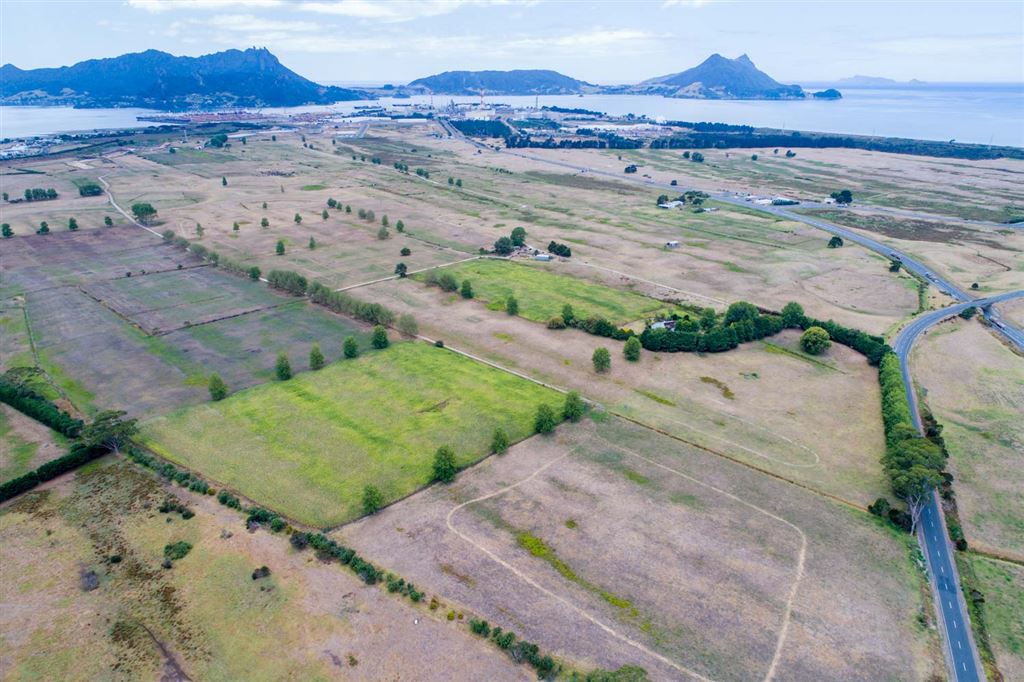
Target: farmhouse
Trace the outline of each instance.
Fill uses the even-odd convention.
[[[678,200],[669,201],[664,203],[658,204],[658,207],[664,209],[669,209],[678,207],[684,205],[684,202]]]

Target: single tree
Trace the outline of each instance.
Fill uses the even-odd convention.
[[[76,231],[78,228],[77,219],[71,216],[68,221],[68,227],[69,231]]]
[[[327,209],[323,209],[321,215],[323,220],[327,220],[330,216],[328,211]]]
[[[585,404],[579,392],[575,391],[569,391],[566,395],[563,411],[563,417],[572,422],[577,422],[583,417],[585,409]]]
[[[347,214],[351,214],[352,210],[350,205],[345,205],[345,213]]]
[[[460,188],[464,185],[463,184],[461,179],[456,179],[456,187]]]
[[[499,255],[510,255],[514,249],[514,245],[509,237],[500,237],[494,244],[494,252]]]
[[[7,202],[9,200],[9,196],[8,192],[3,192],[2,195],[3,201]]]
[[[812,326],[803,333],[800,339],[800,344],[803,350],[808,353],[814,355],[819,355],[823,353],[830,347],[831,343],[829,334],[825,329],[816,326]]]
[[[400,278],[405,278],[407,275],[407,267],[404,262],[400,262],[395,266],[394,273]]]
[[[0,233],[2,233],[2,237],[6,239],[11,237],[15,234],[12,229],[8,223],[3,223],[0,227]]]
[[[782,322],[785,328],[798,328],[803,325],[805,317],[804,311],[801,305],[795,302],[788,302],[782,309]]]
[[[563,306],[561,315],[562,319],[566,326],[571,326],[575,320],[575,314],[572,305],[566,302]]]
[[[519,311],[519,304],[515,296],[510,294],[507,298],[505,304],[505,308],[508,315],[513,316],[518,315]]]
[[[276,252],[276,255],[280,256],[285,254],[285,244],[282,240],[278,240],[275,248]]]
[[[316,249],[317,245],[315,238],[312,236],[310,236],[308,244],[308,249],[312,250]]]
[[[827,244],[828,248],[839,248],[843,247],[844,243],[842,238],[838,236],[832,236]]]
[[[405,228],[405,224],[404,223],[401,219],[397,221],[395,226],[397,231],[400,233],[404,232]]]
[[[832,192],[830,196],[837,204],[850,204],[853,200],[853,196],[851,191],[845,188],[844,190]]]
[[[131,207],[131,212],[140,223],[145,224],[150,224],[155,218],[158,212],[150,203],[144,202],[140,202],[138,203],[134,203]]]
[[[474,293],[470,279],[464,279],[462,282],[460,292],[462,298],[467,299],[471,299],[474,297]]]
[[[262,203],[262,207],[264,210],[267,209],[268,205],[266,201],[265,201],[263,202]]]
[[[381,226],[377,233],[377,240],[385,240],[389,238],[389,232],[387,227]]]
[[[302,220],[302,216],[298,213],[296,213],[293,218],[294,223],[297,224],[301,224]]]
[[[717,314],[713,308],[708,307],[703,309],[701,312],[699,323],[701,327],[704,331],[709,331],[717,324]]]
[[[289,380],[292,376],[292,371],[289,359],[285,353],[281,352],[277,357],[275,367],[275,374],[278,380],[283,381]]]
[[[411,250],[407,247],[403,247],[400,251],[400,255],[406,257],[411,255]]]
[[[610,371],[611,361],[610,354],[607,348],[601,347],[594,350],[592,357],[592,361],[595,371],[599,373],[604,373]]]
[[[208,388],[211,400],[216,401],[224,400],[228,393],[228,389],[225,383],[218,373],[214,372],[210,376],[208,384]]]
[[[756,154],[752,154],[751,159],[753,161],[757,161],[758,159],[758,155]]]
[[[104,216],[104,225],[108,227],[109,227],[113,226],[113,222],[112,218],[108,215],[109,216]]]
[[[633,363],[640,360],[642,344],[637,336],[632,336],[626,340],[623,351],[625,359]]]
[[[490,449],[491,452],[497,454],[504,454],[508,449],[510,444],[508,435],[503,429],[499,427],[494,432]]]
[[[104,447],[117,453],[138,431],[136,419],[127,417],[127,412],[115,410],[107,410],[99,413],[94,417],[93,421],[82,429],[80,436],[83,442],[90,445]]]
[[[436,451],[433,463],[433,472],[434,480],[445,483],[449,483],[455,479],[458,469],[454,452],[450,446],[442,446]]]
[[[240,226],[239,222],[235,221],[234,221],[232,226],[232,230],[236,233],[240,231]]]
[[[557,424],[555,413],[551,406],[545,403],[538,404],[536,412],[534,426],[536,433],[545,434],[552,432]]]
[[[959,314],[960,317],[966,320],[970,320],[975,316],[977,312],[977,308],[973,305],[962,310]]]
[[[262,228],[268,228],[270,224],[268,218],[264,216],[261,220],[261,224],[260,222]]]
[[[49,229],[47,221],[41,221],[39,229],[37,230],[37,234],[49,234]]]
[[[386,329],[381,325],[376,325],[373,329],[371,340],[371,345],[377,349],[383,349],[388,347],[390,342],[388,338]]]
[[[384,228],[389,226],[389,220],[387,214],[383,215],[381,220],[381,224]]]
[[[527,235],[527,231],[522,227],[516,227],[511,231],[510,238],[511,241],[514,246],[519,247],[524,245]]]
[[[448,185],[453,186],[454,184],[454,178],[450,176],[448,178]]]
[[[226,176],[222,176],[222,186],[227,186],[228,182],[227,181]]]
[[[261,269],[257,266],[251,266],[248,271],[248,274],[251,280],[259,280],[261,275]]]
[[[321,351],[319,343],[313,343],[309,355],[309,365],[311,370],[319,370],[323,368],[325,363],[324,357]]]
[[[359,348],[357,340],[354,336],[348,336],[344,339],[343,346],[343,353],[344,357],[349,359],[356,358],[359,354]]]
[[[200,239],[202,238],[204,233],[204,229],[202,225],[201,224],[197,222],[196,224],[195,231],[197,235]]]
[[[383,494],[379,489],[372,485],[366,485],[364,488],[362,501],[364,514],[371,515],[377,512],[384,504],[384,498]]]

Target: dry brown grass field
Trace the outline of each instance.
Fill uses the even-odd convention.
[[[1024,560],[1024,501],[1020,493],[1024,486],[1024,364],[1019,356],[1013,353],[976,320],[966,322],[958,319],[935,328],[925,336],[916,348],[912,360],[916,380],[925,402],[943,426],[943,434],[950,452],[960,514],[969,544]]]
[[[281,535],[246,532],[242,516],[217,504],[215,500],[167,488],[149,473],[129,463],[107,459],[5,505],[0,514],[0,666],[5,680],[188,679],[219,680],[341,679],[352,680],[410,679],[447,680],[467,669],[493,680],[528,680],[530,676],[496,648],[475,639],[461,623],[450,623],[425,607],[413,609],[378,587],[369,587],[342,566],[322,564],[310,552],[297,553]],[[170,569],[160,568],[165,544],[188,541],[194,549]],[[197,513],[192,519],[156,511],[166,496],[178,496]],[[97,575],[97,587],[86,592],[81,585],[87,572]],[[271,576],[254,581],[250,574],[260,566],[270,567]]]
[[[883,529],[863,515],[614,417],[560,427],[556,435],[531,439],[463,474],[454,485],[430,488],[380,513],[337,531],[344,541],[483,614],[494,625],[510,628],[583,667],[632,663],[646,668],[655,679],[762,679],[771,671],[779,679],[926,679],[936,668],[934,633],[916,623],[916,615],[928,612],[910,541]]]

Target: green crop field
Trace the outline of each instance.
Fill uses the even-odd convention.
[[[514,442],[530,435],[537,405],[543,401],[558,407],[562,399],[556,392],[447,351],[419,343],[401,343],[356,359],[337,362],[319,371],[303,373],[286,382],[273,382],[244,390],[223,401],[184,409],[148,422],[143,427],[144,440],[157,453],[200,472],[250,498],[300,522],[318,526],[333,525],[360,516],[363,488],[370,483],[379,487],[390,502],[429,482],[434,451],[446,443],[454,448],[460,465],[470,464],[485,456],[495,428],[503,427]]]
[[[668,306],[658,300],[573,277],[551,273],[547,270],[558,265],[529,265],[491,259],[479,259],[444,268],[460,282],[465,279],[471,280],[476,298],[493,305],[502,305],[509,295],[514,295],[519,305],[519,315],[532,321],[545,322],[552,317],[560,314],[565,303],[571,304],[577,317],[600,316],[620,325],[640,319],[651,313]]]

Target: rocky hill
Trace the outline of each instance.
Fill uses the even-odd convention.
[[[628,89],[639,94],[659,94],[670,97],[712,99],[801,99],[806,95],[800,86],[781,84],[757,68],[746,54],[734,59],[728,59],[716,53],[697,66],[681,72],[647,80]]]
[[[462,95],[476,95],[482,92],[489,95],[535,95],[576,94],[598,91],[598,87],[551,70],[512,70],[508,71],[450,71],[412,81],[407,87],[411,90],[417,90],[439,94]]]

